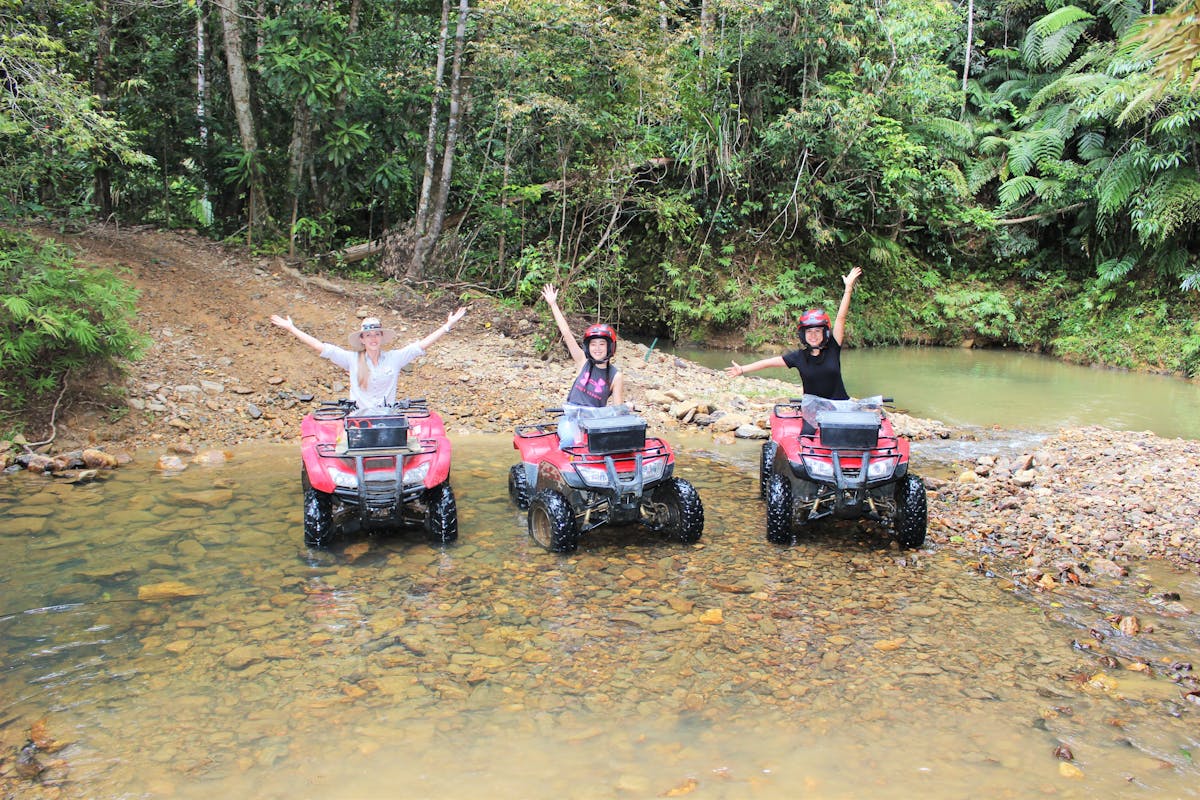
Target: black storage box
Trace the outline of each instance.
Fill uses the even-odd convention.
[[[409,425],[407,418],[401,414],[394,416],[364,417],[346,417],[345,424],[348,450],[379,449],[385,448],[394,449],[406,448],[407,444]]]
[[[579,425],[586,433],[589,452],[600,454],[625,452],[644,449],[646,440],[646,423],[642,418],[631,415],[623,415],[603,418],[580,418]]]
[[[877,445],[881,418],[877,414],[867,411],[825,411],[817,413],[817,423],[819,428],[821,445],[831,448],[863,450],[873,448]]]

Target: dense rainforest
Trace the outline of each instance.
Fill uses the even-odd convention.
[[[489,294],[506,303],[532,302],[545,281],[563,284],[574,309],[618,323],[626,332],[756,343],[785,340],[801,309],[837,301],[846,269],[864,267],[850,335],[855,344],[913,341],[1036,349],[1077,361],[1200,374],[1200,97],[1200,0],[1167,5],[1148,0],[624,0],[608,3],[552,0],[0,0],[0,213],[8,221],[181,227],[367,280],[400,280],[434,291]],[[138,349],[129,327],[132,302],[108,276],[64,280],[70,259],[10,227],[0,246],[0,392],[15,406],[56,386],[46,367]]]

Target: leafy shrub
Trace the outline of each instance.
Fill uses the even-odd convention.
[[[59,386],[68,371],[84,365],[118,365],[122,359],[139,357],[148,341],[132,327],[137,292],[110,270],[86,268],[76,265],[68,249],[49,241],[38,241],[27,235],[0,230],[0,397],[9,412],[20,412]]]

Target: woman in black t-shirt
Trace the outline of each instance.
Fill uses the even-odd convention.
[[[768,367],[788,367],[797,369],[801,377],[804,394],[839,400],[849,399],[841,374],[840,354],[845,332],[845,323],[854,287],[862,274],[861,267],[854,267],[843,279],[845,289],[832,327],[827,313],[820,309],[810,309],[802,315],[797,327],[801,338],[801,348],[779,356],[763,359],[743,366],[734,362],[724,371],[733,377]]]

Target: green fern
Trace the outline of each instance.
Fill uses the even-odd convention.
[[[1009,147],[1008,156],[1013,174],[1018,176],[1030,174],[1040,164],[1061,159],[1065,148],[1065,136],[1056,128],[1018,132],[1011,140]]]
[[[1022,56],[1026,64],[1034,68],[1051,69],[1061,67],[1071,56],[1080,38],[1086,31],[1094,17],[1087,12],[1074,6],[1065,6],[1040,19],[1030,28],[1022,45]]]
[[[1095,130],[1088,130],[1081,133],[1075,143],[1076,151],[1082,159],[1088,162],[1094,162],[1109,155],[1109,151],[1106,138],[1103,132]]]
[[[1149,177],[1145,150],[1141,147],[1134,147],[1110,161],[1098,180],[1096,187],[1097,210],[1101,219],[1114,215],[1125,206],[1134,192],[1145,185]]]
[[[1108,288],[1120,281],[1133,270],[1137,262],[1136,257],[1132,255],[1126,255],[1121,257],[1109,259],[1097,265],[1097,272],[1100,288]]]
[[[1138,201],[1134,207],[1134,229],[1143,245],[1165,243],[1167,239],[1180,234],[1183,230],[1200,222],[1200,181],[1191,169],[1186,167],[1159,174],[1137,195]]]
[[[974,144],[974,133],[971,127],[958,120],[942,117],[931,117],[920,122],[919,127],[924,132],[938,136],[959,147],[968,148]]]
[[[1023,115],[1029,116],[1038,111],[1049,102],[1063,97],[1073,102],[1081,98],[1094,96],[1115,83],[1117,79],[1102,73],[1072,73],[1055,80],[1037,92],[1031,99]]]
[[[0,231],[0,393],[9,412],[23,410],[62,382],[63,374],[74,368],[95,363],[113,364],[139,355],[147,340],[133,328],[135,292],[110,271],[77,267],[67,250],[51,242],[39,243],[28,236]]]
[[[1031,29],[1043,37],[1052,35],[1077,24],[1082,21],[1089,21],[1095,19],[1094,15],[1074,5],[1067,5],[1054,10],[1034,23]]]
[[[1003,208],[1012,208],[1028,195],[1037,191],[1041,179],[1030,175],[1021,175],[1004,182],[999,189],[999,196]]]
[[[974,194],[991,181],[999,177],[998,163],[990,159],[977,159],[969,164],[966,178],[968,191]]]

